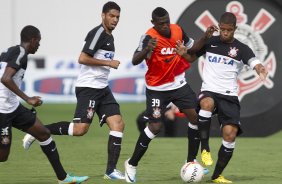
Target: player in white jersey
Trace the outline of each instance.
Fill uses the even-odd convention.
[[[52,139],[48,130],[41,122],[36,115],[36,112],[28,109],[20,103],[18,97],[22,99],[28,104],[34,107],[42,105],[42,99],[38,96],[31,97],[24,93],[20,88],[27,66],[28,59],[28,55],[36,52],[40,45],[41,36],[40,31],[35,27],[30,25],[24,27],[21,32],[21,44],[11,47],[5,52],[0,55],[0,76],[1,80],[0,87],[0,162],[4,162],[7,161],[10,151],[12,136],[12,132],[11,128],[14,127],[22,131],[29,133],[38,139],[40,145],[42,150],[46,155],[56,174],[60,184],[80,183],[87,180],[87,176],[80,177],[68,175],[61,164],[55,142]]]
[[[108,161],[104,179],[124,179],[124,175],[120,171],[115,168],[120,154],[124,127],[124,123],[120,114],[120,110],[119,105],[116,101],[108,85],[108,77],[111,68],[117,69],[121,61],[113,60],[115,51],[114,40],[112,33],[119,21],[120,15],[120,7],[114,2],[111,1],[104,4],[102,12],[102,24],[91,30],[87,35],[85,39],[85,43],[79,58],[79,62],[81,65],[80,72],[77,79],[76,86],[76,90],[77,104],[73,121],[71,122],[62,121],[54,124],[46,125],[52,134],[57,135],[62,135],[81,136],[87,133],[93,119],[94,113],[97,113],[100,119],[100,125],[107,124],[110,130],[109,134],[108,149]],[[26,135],[24,139],[24,147],[27,149],[35,139],[29,135]]]
[[[178,42],[177,51],[178,53],[189,60],[193,61],[195,58],[205,54],[206,57],[203,68],[203,80],[199,101],[200,109],[198,119],[198,125],[200,134],[202,149],[202,161],[208,165],[212,164],[211,158],[206,158],[207,154],[209,156],[210,149],[208,146],[209,133],[212,113],[216,110],[221,128],[223,140],[218,153],[218,158],[214,172],[212,176],[212,181],[216,183],[232,183],[231,181],[224,178],[221,174],[231,158],[235,147],[235,142],[236,136],[242,132],[240,126],[240,106],[237,93],[238,91],[237,78],[239,73],[245,64],[248,65],[255,70],[262,80],[265,80],[267,76],[267,72],[265,68],[255,56],[252,50],[246,45],[234,38],[234,33],[236,29],[236,18],[234,14],[227,12],[221,16],[219,24],[220,35],[211,37],[205,45],[197,54],[192,56],[188,55],[186,49],[181,42]]]

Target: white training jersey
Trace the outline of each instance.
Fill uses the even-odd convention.
[[[83,52],[89,55],[94,58],[108,61],[113,59],[115,51],[114,43],[114,39],[112,35],[107,34],[105,30],[101,24],[90,31],[85,39],[85,44],[82,51]],[[110,67],[106,66],[89,66],[81,64],[80,68],[80,72],[77,79],[76,83],[76,87],[85,87],[102,89],[108,86],[108,78],[110,71]]]
[[[20,88],[21,85],[23,80],[24,75],[27,65],[27,54],[24,48],[18,45],[17,46],[11,47],[6,51],[8,52],[3,52],[0,57],[0,79],[1,79],[3,75],[6,68],[7,67],[11,67],[17,70],[17,71],[13,77],[13,79],[16,85]],[[14,111],[19,105],[19,100],[16,94],[15,94],[0,82],[0,113],[10,113]]]
[[[226,95],[234,96],[238,96],[238,89],[237,78],[239,73],[243,68],[245,64],[249,65],[252,69],[260,62],[255,56],[252,50],[246,45],[242,43],[236,39],[231,43],[225,43],[221,41],[219,36],[214,36],[209,39],[205,45],[197,54],[198,58],[205,53],[206,55],[203,67],[202,76],[203,80],[202,84],[201,91],[209,91]]]

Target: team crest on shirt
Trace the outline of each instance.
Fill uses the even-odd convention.
[[[229,56],[234,58],[235,57],[237,56],[238,49],[235,47],[230,47],[230,51],[228,53]]]
[[[88,114],[87,112],[87,117],[88,119],[92,119],[94,114],[94,109],[92,108],[88,108],[87,110]]]
[[[161,109],[157,107],[155,108],[153,108],[153,112],[152,116],[155,118],[160,118],[161,116]]]

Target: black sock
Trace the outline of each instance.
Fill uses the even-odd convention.
[[[117,137],[110,135],[109,134],[108,147],[108,160],[107,165],[106,174],[109,174],[113,172],[116,167],[116,165],[118,161],[121,149],[121,145],[122,139],[121,137]]]
[[[135,148],[134,152],[130,160],[129,159],[129,164],[133,166],[137,166],[138,164],[138,163],[147,150],[148,147],[150,142],[152,139],[149,138],[144,131],[145,130],[143,130],[139,137],[137,142]]]
[[[208,118],[198,115],[198,126],[200,134],[201,146],[201,151],[205,150],[204,149],[208,152],[210,152],[209,143],[210,126],[211,124],[211,118],[212,117]]]
[[[52,141],[48,144],[47,142],[47,145],[43,145],[40,143],[42,145],[40,145],[43,152],[44,152],[52,166],[54,171],[55,171],[56,175],[59,180],[63,180],[65,179],[67,174],[64,169],[60,161],[59,155],[57,150],[56,145],[54,141]],[[46,143],[49,139],[46,141],[45,141]]]
[[[164,118],[163,122],[164,124],[164,136],[167,137],[174,137],[175,133],[175,125],[174,127],[175,123],[175,120],[171,120],[167,118]]]
[[[193,159],[197,159],[196,158],[199,148],[200,143],[199,132],[197,129],[194,129],[189,126],[188,127],[188,153],[187,162],[191,162],[195,160]]]
[[[69,135],[68,132],[69,127],[70,123],[71,122],[63,121],[59,121],[61,122],[54,123],[47,125],[44,126],[49,129],[51,134],[56,135]]]
[[[212,176],[212,179],[215,179],[219,177],[219,176],[223,171],[225,167],[226,167],[232,156],[234,148],[226,148],[225,146],[221,145],[221,147],[218,153],[218,158],[214,172]]]

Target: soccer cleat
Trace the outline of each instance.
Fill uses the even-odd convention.
[[[219,176],[219,177],[215,179],[212,180],[213,183],[232,183],[232,181],[225,179],[224,176],[220,175]]]
[[[133,166],[128,163],[129,159],[127,161],[126,159],[124,166],[125,164],[125,178],[126,182],[131,183],[137,182],[136,181],[136,166]]]
[[[124,180],[125,178],[124,174],[118,170],[116,169],[115,168],[113,172],[109,174],[105,174],[103,178],[105,179],[116,180]]]
[[[204,149],[201,154],[201,156],[202,162],[204,166],[209,166],[213,164],[213,159],[212,161],[211,153],[206,151],[205,149]]]
[[[65,179],[61,181],[59,179],[58,184],[79,184],[83,182],[88,180],[90,178],[87,176],[76,176],[69,174],[68,173]]]
[[[32,135],[28,134],[26,134],[23,139],[23,145],[24,149],[28,150],[33,142],[36,140]]]

